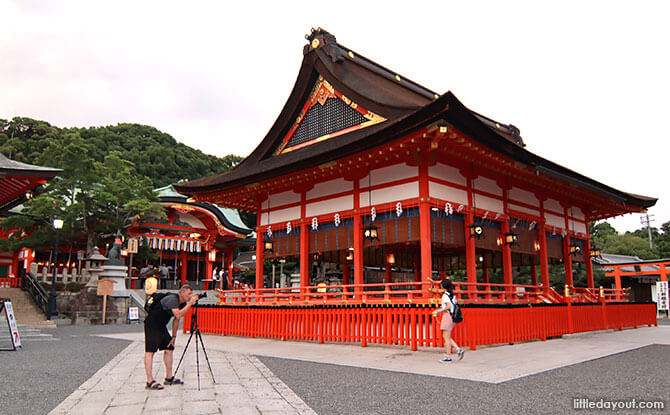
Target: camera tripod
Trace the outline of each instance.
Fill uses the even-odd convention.
[[[198,384],[198,390],[200,390],[200,381],[199,358],[198,342],[201,346],[214,384],[216,383],[201,334],[198,325],[198,308],[199,310],[198,301],[194,305],[194,311],[192,316],[190,334],[187,342],[178,364],[174,372],[176,374],[188,349],[191,340],[195,334],[196,361]]]

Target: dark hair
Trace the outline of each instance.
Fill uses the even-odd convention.
[[[450,280],[452,279],[445,278],[447,279],[443,279],[440,283],[441,287],[447,291],[451,295],[453,295],[453,291],[454,287],[453,282]]]
[[[192,289],[190,285],[188,284],[183,284],[180,288],[179,292],[184,291],[191,290],[192,292]]]

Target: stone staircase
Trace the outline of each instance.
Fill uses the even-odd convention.
[[[0,298],[10,298],[18,326],[25,326],[31,328],[55,328],[56,325],[54,321],[47,320],[44,314],[35,304],[33,300],[28,293],[19,288],[0,288]],[[4,320],[4,309],[3,311],[3,318]],[[21,330],[18,331],[22,334]]]

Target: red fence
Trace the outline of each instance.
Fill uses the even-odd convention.
[[[436,308],[424,305],[359,304],[355,305],[284,306],[269,307],[259,306],[201,306],[198,313],[199,327],[203,332],[217,334],[307,341],[360,343],[364,348],[369,343],[408,345],[415,351],[418,346],[433,347],[443,347],[443,342],[439,318],[432,317],[431,313]],[[469,346],[473,350],[480,345],[508,343],[559,336],[564,334],[607,329],[657,325],[655,304],[616,303],[586,304],[569,304],[553,304],[463,305],[464,322],[456,325],[452,334],[459,345]],[[184,328],[190,327],[191,311],[185,318]]]
[[[0,288],[20,288],[21,286],[21,278],[15,277],[11,277],[13,278],[7,277],[9,278],[0,278]]]

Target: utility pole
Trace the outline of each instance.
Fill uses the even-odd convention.
[[[654,215],[650,216],[647,212],[645,215],[640,218],[641,222],[642,225],[647,227],[649,237],[650,249],[654,250],[653,249],[653,242],[651,228],[650,223],[654,221]]]

